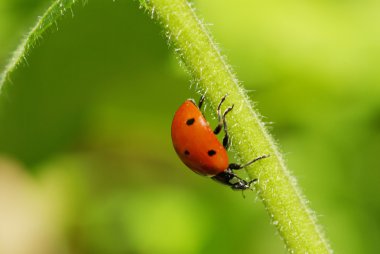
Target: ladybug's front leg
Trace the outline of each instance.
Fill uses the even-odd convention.
[[[234,190],[242,190],[249,189],[252,183],[258,180],[254,179],[248,182],[242,179],[231,171],[233,170],[237,170],[242,169],[250,165],[259,160],[269,157],[269,155],[263,155],[259,157],[258,157],[247,163],[243,165],[238,164],[234,163],[229,164],[228,168],[223,172],[211,178],[213,178],[213,179],[229,186]],[[233,183],[230,181],[234,179],[238,180]]]
[[[242,169],[250,165],[259,160],[266,158],[267,158],[271,155],[262,155],[243,165],[238,164],[234,163],[229,164],[228,169],[233,170],[237,170]]]
[[[216,175],[212,177],[212,179],[221,183],[229,186],[234,190],[242,190],[249,189],[252,183],[258,180],[256,179],[254,179],[248,182],[242,179],[231,171],[232,170],[228,169],[227,170]],[[233,180],[237,180],[233,182],[230,181]]]

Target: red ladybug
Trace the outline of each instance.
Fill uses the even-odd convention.
[[[179,107],[174,116],[171,128],[171,133],[173,145],[176,152],[185,165],[195,172],[201,175],[208,176],[221,183],[229,186],[234,190],[244,190],[250,188],[251,184],[258,180],[245,181],[232,172],[235,170],[239,170],[261,159],[268,157],[268,155],[264,155],[256,158],[249,162],[243,165],[233,163],[229,163],[227,152],[229,144],[229,137],[227,129],[226,116],[233,108],[234,105],[228,107],[221,115],[221,104],[225,101],[226,95],[222,98],[217,108],[218,124],[213,131],[200,110],[204,100],[204,96],[202,96],[197,106],[193,99],[188,99]],[[219,134],[223,127],[225,133],[222,144],[215,135]]]

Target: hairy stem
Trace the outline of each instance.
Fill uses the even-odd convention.
[[[25,62],[28,55],[31,50],[37,43],[47,29],[57,22],[59,18],[66,14],[78,0],[55,0],[50,6],[43,15],[44,16],[39,17],[36,23],[17,47],[8,63],[5,67],[4,71],[0,75],[0,92],[5,82],[9,79],[10,75],[21,63]]]
[[[260,161],[248,167],[247,171],[250,177],[259,179],[255,187],[273,223],[277,228],[285,243],[290,253],[332,253],[327,241],[321,231],[312,212],[307,206],[307,202],[300,192],[296,182],[287,169],[275,143],[265,128],[248,97],[240,85],[230,67],[220,53],[209,33],[186,0],[140,0],[142,6],[149,12],[151,16],[157,18],[166,31],[169,42],[184,63],[202,92],[206,92],[207,99],[215,106],[223,95],[228,94],[226,105],[235,104],[234,110],[228,115],[230,124],[229,131],[233,139],[232,147],[241,161],[246,162],[260,155],[269,154],[269,158]]]

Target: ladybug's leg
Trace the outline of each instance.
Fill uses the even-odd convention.
[[[259,160],[266,158],[267,158],[271,155],[262,155],[243,165],[238,164],[234,163],[229,164],[228,169],[233,170],[238,170],[246,167],[250,165]]]
[[[200,99],[198,105],[198,107],[200,110],[202,106],[205,98],[205,95],[202,95]]]
[[[223,126],[225,134],[225,135],[223,139],[223,146],[225,147],[226,151],[229,145],[229,137],[227,128],[227,124],[225,118],[228,112],[229,112],[233,109],[234,105],[233,105],[229,107],[224,111],[223,116],[221,113],[221,106],[223,102],[224,102],[227,95],[225,95],[221,100],[218,106],[217,110],[218,120],[218,124],[214,130],[214,134],[216,135],[219,134]]]
[[[234,163],[229,164],[228,168],[223,172],[219,174],[212,177],[213,179],[229,186],[234,190],[242,190],[249,189],[252,183],[258,180],[254,179],[248,182],[242,179],[231,171],[234,170],[238,170],[246,167],[250,165],[259,160],[270,157],[268,156],[270,155],[262,155],[243,165],[238,164]],[[230,181],[235,179],[237,180],[232,183]]]
[[[225,97],[222,97],[221,101],[219,103],[217,108],[218,124],[214,130],[214,134],[216,135],[219,134],[223,126],[223,118],[221,112],[221,106],[223,102],[224,102],[227,95],[223,96]]]
[[[226,150],[228,149],[229,145],[230,145],[228,132],[227,127],[227,123],[225,118],[228,112],[229,112],[233,109],[234,105],[233,105],[229,107],[224,111],[222,119],[223,123],[223,124],[225,135],[223,139],[223,145]]]
[[[234,190],[242,190],[249,189],[252,183],[258,180],[256,179],[254,179],[248,182],[242,179],[233,173],[232,174],[231,170],[227,170],[225,171],[220,173],[212,177],[212,179],[221,183],[229,186]],[[232,182],[231,181],[231,180],[236,180]]]

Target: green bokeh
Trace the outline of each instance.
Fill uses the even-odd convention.
[[[286,253],[260,202],[250,202],[256,196],[249,192],[244,200],[239,192],[233,192],[193,173],[182,165],[171,147],[170,126],[173,113],[185,98],[197,96],[189,87],[189,76],[179,66],[167,45],[160,27],[139,9],[136,1],[91,1],[84,7],[80,4],[45,35],[28,59],[28,63],[17,70],[0,97],[0,154],[23,164],[38,182],[42,179],[63,189],[62,200],[71,200],[63,213],[64,223],[58,246],[69,253]],[[285,155],[289,167],[294,173],[317,215],[337,253],[380,253],[380,221],[380,29],[380,4],[376,1],[322,1],[302,2],[219,1],[195,1],[196,9],[208,24],[215,38],[259,109]],[[0,63],[2,67],[22,36],[51,1],[1,0],[0,6]]]

